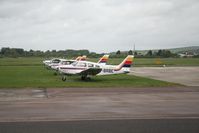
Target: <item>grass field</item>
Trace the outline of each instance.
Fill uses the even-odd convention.
[[[122,74],[122,75],[103,76],[99,76],[93,77],[91,81],[82,81],[81,82],[80,77],[68,77],[67,81],[65,82],[61,81],[61,76],[55,76],[53,75],[53,71],[49,70],[46,69],[42,64],[42,59],[40,58],[1,58],[0,61],[0,88],[30,88],[37,87],[44,88],[65,87],[150,87],[157,86],[155,87],[166,86],[173,86],[177,85],[177,84],[165,82],[163,81],[154,80],[146,78],[129,75]],[[115,64],[121,60],[123,59],[113,59]]]
[[[164,65],[169,66],[199,66],[199,58],[135,58],[134,61],[134,65],[135,67],[144,66],[148,67],[151,66],[160,66]],[[109,59],[108,63],[111,64],[118,64],[124,59],[122,58],[115,58],[113,59]],[[91,59],[92,61],[96,61],[96,59]]]
[[[1,72],[0,81],[0,88],[18,88],[39,87],[43,88],[64,87],[133,87],[131,86],[139,87],[143,87],[150,86],[148,87],[159,86],[170,86],[175,85],[175,84],[151,79],[133,76],[123,74],[119,76],[117,75],[107,76],[103,76],[93,77],[91,81],[82,81],[81,82],[80,77],[68,77],[67,81],[63,82],[60,76],[54,76],[52,71],[46,69],[42,66],[0,66],[0,74]]]
[[[199,58],[160,58],[135,58],[134,61],[134,67],[145,66],[161,66],[165,64],[167,66],[199,66]],[[42,58],[0,58],[0,66],[40,66],[42,65],[41,61],[45,59]],[[118,64],[122,62],[123,58],[110,58],[108,62],[108,64]],[[88,60],[97,62],[99,60],[95,58],[90,58]]]
[[[32,58],[28,57],[24,58],[26,57],[21,57],[19,58],[0,58],[0,66],[39,66],[43,65],[42,62],[42,60],[44,60],[43,58],[39,58],[35,57]]]

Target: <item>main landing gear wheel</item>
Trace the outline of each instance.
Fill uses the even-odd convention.
[[[86,81],[90,81],[91,79],[91,78],[86,76],[82,76],[81,79],[81,80]]]
[[[62,76],[62,81],[66,81],[66,76]]]
[[[81,79],[82,80],[86,80],[86,76],[82,76]]]
[[[55,77],[57,74],[58,76],[57,72],[54,72]]]
[[[90,81],[92,79],[89,77],[87,77],[86,80]]]

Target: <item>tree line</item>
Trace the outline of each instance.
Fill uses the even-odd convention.
[[[175,53],[173,53],[169,50],[161,50],[161,49],[157,51],[152,52],[154,51],[150,50],[149,50],[146,55],[146,57],[161,57],[166,58],[173,57],[177,57],[179,56]]]
[[[94,52],[90,52],[89,50],[74,50],[70,49],[64,50],[48,50],[44,52],[45,51],[37,50],[30,50],[28,51],[21,48],[16,48],[3,47],[0,51],[0,57],[43,57],[47,58],[54,57],[58,57],[69,58],[78,56],[85,55],[92,58],[97,58],[101,57],[104,53],[99,54]],[[166,58],[171,57],[177,57],[177,54],[175,54],[171,52],[168,50],[162,50],[154,51],[150,50],[146,53],[140,53],[136,51],[128,50],[130,51],[122,51],[118,50],[118,51],[110,53],[108,53],[111,57],[116,58],[123,58],[127,56],[128,55],[133,55],[138,58],[141,57],[149,58],[158,57]]]
[[[165,58],[174,57],[178,57],[178,55],[174,53],[173,53],[169,50],[163,50],[161,49],[157,51],[148,50],[147,52],[140,52],[142,53],[135,51],[130,50],[127,52],[122,52],[119,50],[115,53],[115,57],[122,57],[120,56],[125,57],[127,55],[133,55],[138,58],[158,58],[156,57],[161,58]]]
[[[15,48],[3,47],[2,49],[1,47],[0,53],[0,57],[73,57],[83,55],[99,56],[96,53],[90,52],[87,50],[70,50],[72,49],[64,50],[53,50],[49,51],[51,50],[44,51],[46,52],[39,50],[30,50],[28,51],[21,48]]]

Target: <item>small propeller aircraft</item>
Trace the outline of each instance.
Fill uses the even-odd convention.
[[[68,65],[76,61],[85,61],[87,57],[85,56],[79,56],[74,60],[70,60],[64,59],[56,58],[49,60],[44,60],[43,62],[46,67],[49,68],[56,70],[57,70],[58,66],[61,65]]]
[[[58,67],[62,65],[69,65],[73,63],[73,62],[80,61],[86,61],[87,57],[88,56],[78,56],[75,60],[71,60],[59,59],[62,60],[58,63],[54,63],[50,64],[51,69],[58,71]],[[104,65],[106,65],[107,61],[108,61],[109,55],[104,55],[104,56],[100,58],[100,59],[97,63]]]
[[[69,65],[76,61],[85,61],[87,57],[88,56],[79,56],[74,60],[72,60],[60,59],[60,62],[58,63],[54,63],[50,64],[51,69],[56,70],[57,71],[59,66],[62,65]]]
[[[72,75],[76,75],[81,76],[81,79],[84,80],[89,80],[91,76],[105,75],[120,74],[124,73],[128,73],[130,72],[130,68],[133,62],[134,57],[133,55],[129,55],[118,65],[103,65],[99,63],[97,63],[86,61],[77,61],[69,65],[60,65],[58,69],[59,69],[59,71],[62,75],[62,80],[64,81],[66,80],[66,76]]]

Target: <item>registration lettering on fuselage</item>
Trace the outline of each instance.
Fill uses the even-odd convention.
[[[113,73],[113,69],[103,69],[103,72],[106,73]]]

